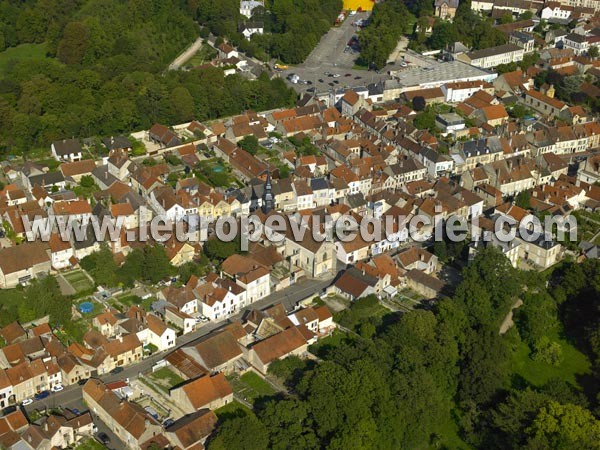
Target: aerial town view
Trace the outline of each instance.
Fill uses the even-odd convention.
[[[0,0],[0,449],[267,450],[495,450],[600,450],[600,0]]]

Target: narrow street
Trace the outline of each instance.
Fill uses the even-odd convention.
[[[254,309],[263,309],[278,303],[283,303],[287,311],[293,310],[298,302],[313,294],[317,294],[331,283],[332,278],[320,280],[312,279],[302,280],[296,284],[279,292],[274,293],[263,299],[250,305],[228,319],[224,321],[210,322],[201,326],[197,331],[179,337],[176,347],[165,352],[157,353],[133,365],[127,366],[120,374],[108,374],[97,377],[106,383],[121,380],[138,378],[136,377],[151,370],[152,366],[163,359],[165,355],[181,347],[194,345],[199,340],[213,331],[232,321],[240,320],[247,311]],[[65,386],[63,392],[51,393],[48,398],[37,401],[25,407],[26,411],[30,412],[47,408],[76,408],[81,410],[82,406],[82,387],[78,385]]]

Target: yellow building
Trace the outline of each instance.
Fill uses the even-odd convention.
[[[375,2],[372,0],[344,0],[343,5],[344,10],[350,10],[355,11],[359,9],[363,11],[371,11]]]

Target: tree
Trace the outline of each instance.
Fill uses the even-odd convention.
[[[204,251],[209,258],[216,259],[222,261],[226,259],[232,255],[240,252],[240,245],[237,239],[233,241],[229,242],[225,242],[218,239],[219,238],[214,237],[207,240],[204,246]]]
[[[512,14],[510,12],[506,12],[508,13],[503,14],[500,20],[501,24],[505,24],[512,23],[514,19],[513,18]]]
[[[81,265],[92,277],[97,284],[106,287],[111,287],[116,286],[118,282],[117,277],[117,265],[114,259],[114,257],[107,245],[102,245],[99,251],[83,258],[81,261]]]
[[[533,360],[540,361],[550,365],[556,366],[559,365],[562,359],[562,349],[559,343],[551,340],[546,336],[542,336],[535,344],[534,349],[535,347],[532,357]]]
[[[438,258],[441,262],[444,262],[448,259],[446,242],[442,240],[440,241],[436,240],[436,241],[433,246],[433,252]]]
[[[154,245],[146,245],[143,250],[144,254],[143,273],[144,279],[154,284],[155,284],[169,276],[173,272],[173,268],[167,255],[164,246],[156,244]]]
[[[237,417],[225,421],[217,430],[214,438],[209,441],[208,450],[268,450],[269,438],[266,428],[253,414],[241,417]]]
[[[34,279],[25,291],[25,297],[30,305],[33,305],[34,318],[39,318],[49,314],[51,323],[55,325],[62,325],[71,320],[71,308],[72,302],[62,295],[56,278],[49,276],[42,279]]]
[[[176,123],[188,121],[194,119],[194,100],[187,88],[183,86],[179,86],[174,88],[171,94],[171,106],[174,112],[173,118]]]
[[[259,143],[257,138],[253,135],[248,135],[238,142],[238,146],[246,151],[252,155],[256,155],[258,151],[259,147]]]
[[[588,56],[593,59],[598,58],[600,52],[599,51],[598,46],[591,46],[588,50]]]
[[[600,422],[588,410],[576,405],[563,405],[551,400],[547,405],[542,407],[530,426],[527,430],[528,438],[527,448],[552,448],[557,450],[579,448],[597,448],[600,441]]]
[[[89,175],[85,175],[81,177],[80,183],[81,187],[86,188],[90,188],[94,186],[95,184],[94,179]]]
[[[87,28],[82,22],[70,22],[65,28],[62,39],[59,44],[57,52],[57,56],[60,61],[68,65],[76,65],[82,62],[85,53],[88,47],[88,41],[89,37]]]
[[[412,109],[415,111],[419,112],[424,110],[426,106],[426,102],[423,96],[417,96],[412,99]]]
[[[432,110],[425,110],[415,116],[413,120],[413,124],[416,128],[420,130],[427,129],[432,131],[436,128],[435,121],[435,112]]]
[[[515,199],[515,204],[521,208],[525,209],[529,209],[531,207],[530,202],[530,195],[529,191],[522,191],[518,193]]]

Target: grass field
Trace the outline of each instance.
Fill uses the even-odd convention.
[[[234,400],[222,407],[215,410],[215,413],[219,419],[223,419],[229,417],[241,417],[254,413],[244,405]]]
[[[166,393],[171,388],[184,382],[183,378],[182,378],[170,369],[164,367],[149,375],[149,379],[150,377],[154,383],[161,387]]]
[[[142,299],[141,297],[134,295],[125,295],[120,297],[116,297],[115,300],[121,304],[125,308],[122,310],[126,310],[130,307],[134,305],[140,305],[144,310],[149,311],[152,303],[157,300],[152,297],[146,299]]]
[[[540,386],[544,384],[551,378],[558,378],[575,385],[577,375],[584,375],[590,373],[590,363],[586,356],[564,339],[555,336],[551,338],[556,341],[561,345],[562,351],[562,360],[559,366],[554,366],[538,361],[532,360],[529,355],[529,347],[523,341],[517,350],[513,362],[513,371],[535,386]]]
[[[78,292],[80,292],[93,287],[93,285],[89,278],[80,270],[76,270],[65,274],[63,276],[72,287]]]
[[[75,447],[75,450],[103,450],[107,447],[105,447],[94,439],[87,439]]]
[[[217,56],[217,52],[214,48],[207,44],[203,44],[193,57],[184,64],[188,67],[196,67],[209,62]]]
[[[240,376],[232,376],[229,380],[234,392],[235,393],[252,404],[258,397],[271,395],[276,392],[269,383],[263,380],[260,376],[253,372],[248,372]]]
[[[32,59],[46,59],[46,44],[22,44],[18,46],[10,48],[0,53],[0,74],[5,73],[6,70],[10,62],[15,60]]]

